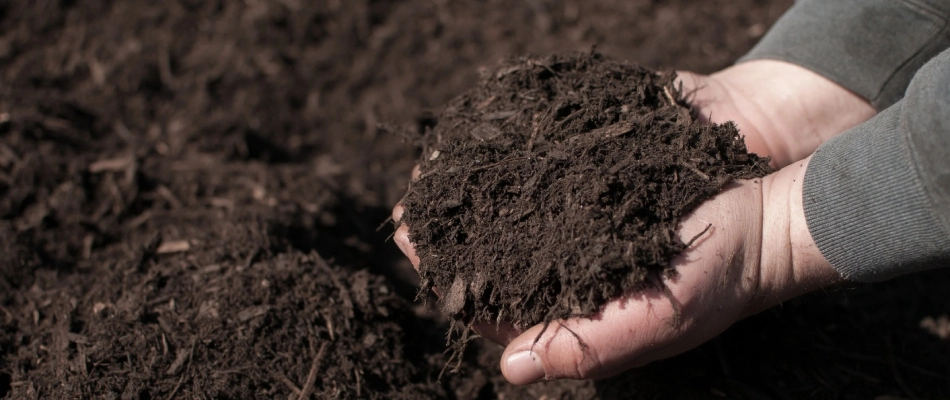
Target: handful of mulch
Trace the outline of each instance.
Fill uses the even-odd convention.
[[[608,300],[661,282],[659,278],[673,273],[669,262],[687,247],[676,235],[680,221],[702,201],[714,195],[733,179],[759,177],[769,173],[768,160],[749,154],[733,123],[719,125],[700,121],[674,85],[674,72],[662,74],[595,54],[572,54],[508,60],[496,70],[484,74],[477,88],[451,101],[423,137],[420,178],[412,184],[404,202],[406,212],[403,220],[410,228],[410,238],[421,261],[422,294],[439,287],[442,310],[456,321],[455,328],[467,327],[474,321],[509,321],[520,329],[561,318],[594,315]]]

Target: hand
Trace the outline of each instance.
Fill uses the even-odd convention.
[[[687,99],[699,113],[701,118],[718,123],[734,120],[751,153],[772,157],[773,167],[780,168],[807,157],[828,139],[865,121],[877,112],[865,99],[820,75],[797,65],[775,60],[754,60],[735,65],[708,76],[678,71],[679,81]]]
[[[416,253],[413,245],[409,238],[409,225],[399,224],[406,208],[400,203],[393,207],[392,217],[397,226],[393,239],[397,246],[407,257],[418,273],[419,270],[420,260]],[[521,333],[508,324],[503,322],[497,325],[491,323],[475,321],[473,327],[480,335],[502,345],[507,344]],[[419,178],[421,171],[417,164],[411,172],[411,180],[414,181]],[[439,295],[438,288],[433,288],[434,292]]]
[[[657,290],[635,293],[608,303],[601,313],[590,318],[578,318],[555,322],[548,326],[538,325],[524,332],[508,344],[501,361],[502,372],[513,384],[524,384],[541,380],[602,378],[686,351],[716,336],[738,320],[768,307],[818,288],[841,281],[839,275],[822,257],[807,230],[801,200],[801,183],[808,160],[760,180],[740,181],[701,205],[683,222],[679,237],[686,243],[710,223],[713,227],[674,261],[678,276],[664,282],[669,291]]]
[[[801,187],[807,160],[760,180],[739,182],[698,207],[682,224],[679,235],[685,243],[711,223],[712,228],[673,262],[680,275],[665,282],[668,291],[656,290],[641,292],[608,303],[601,313],[590,318],[578,318],[536,326],[522,333],[507,327],[475,326],[482,335],[507,346],[500,367],[510,383],[524,384],[544,379],[601,378],[685,351],[712,338],[738,320],[777,303],[841,280],[821,255],[808,232],[801,203]],[[773,157],[773,165],[780,168],[809,155],[825,140],[871,117],[875,110],[863,99],[832,82],[804,68],[778,61],[761,60],[739,64],[709,76],[681,72],[678,77],[688,99],[701,115],[713,122],[735,121],[751,152]],[[394,241],[418,269],[419,260],[408,237],[408,226],[399,226]],[[397,204],[392,217],[398,222],[405,210]]]
[[[679,275],[664,282],[668,291],[656,289],[635,293],[607,304],[601,313],[591,317],[556,321],[548,326],[538,325],[520,333],[507,326],[500,329],[487,325],[476,327],[482,335],[507,346],[500,366],[507,379],[514,384],[525,384],[541,380],[603,378],[637,366],[684,352],[716,336],[738,320],[771,306],[818,288],[838,282],[841,278],[821,255],[808,231],[801,201],[803,176],[808,163],[807,159],[762,179],[739,181],[704,203],[685,219],[679,232],[681,240],[687,242],[711,223],[713,227],[673,262]],[[396,243],[418,269],[419,260],[408,237],[408,226],[400,226],[395,235]],[[398,221],[405,210],[397,204],[393,217]]]

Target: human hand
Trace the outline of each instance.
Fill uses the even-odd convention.
[[[680,275],[665,282],[667,290],[645,291],[608,303],[601,313],[591,318],[572,319],[519,332],[507,326],[475,325],[480,334],[507,346],[501,368],[511,383],[523,384],[543,379],[604,377],[685,351],[717,335],[737,320],[767,307],[840,279],[816,249],[805,224],[801,204],[801,185],[807,161],[760,180],[739,182],[700,206],[681,224],[680,237],[685,243],[711,223],[712,228],[673,262]],[[708,76],[680,72],[679,81],[686,96],[703,118],[713,122],[735,121],[751,152],[773,157],[773,166],[782,167],[807,156],[828,138],[864,121],[875,113],[868,103],[844,88],[804,68],[777,61],[764,60],[745,62]],[[403,225],[395,233],[395,242],[418,270],[419,260],[410,241],[408,227]],[[397,204],[392,215],[397,222],[405,210]]]
[[[682,83],[683,93],[704,120],[719,123],[734,120],[750,151],[763,156],[771,156],[773,167],[780,168],[807,157],[828,139],[865,121],[877,113],[867,100],[812,71],[790,63],[772,60],[754,60],[737,64],[710,75],[701,75],[688,72],[678,72],[678,85]]]
[[[482,335],[507,346],[501,362],[502,371],[511,383],[526,384],[540,380],[601,378],[683,352],[712,338],[740,319],[780,302],[840,280],[839,276],[820,254],[807,230],[801,199],[802,180],[807,164],[806,160],[762,179],[738,182],[704,203],[685,219],[679,232],[684,243],[711,224],[712,228],[673,262],[679,275],[664,281],[666,288],[641,291],[608,303],[600,313],[589,318],[576,318],[533,327],[521,333],[506,326],[499,328],[485,324],[476,327]],[[400,225],[395,237],[396,242],[417,268],[419,260],[408,237],[408,227]],[[394,210],[394,219],[399,220],[405,210],[399,205]]]
[[[604,378],[629,369],[684,352],[716,336],[737,321],[771,306],[818,288],[838,282],[842,279],[819,252],[808,231],[801,201],[802,180],[808,160],[761,179],[739,181],[701,205],[683,221],[678,235],[686,243],[711,224],[712,228],[672,262],[679,276],[664,280],[666,288],[634,293],[608,303],[600,313],[590,318],[576,318],[530,328],[508,344],[501,361],[502,371],[511,383],[524,384],[540,380]]]

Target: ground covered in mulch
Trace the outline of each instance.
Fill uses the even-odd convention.
[[[946,313],[950,312],[950,273],[935,271],[880,284],[814,295],[742,322],[719,338],[691,352],[603,382],[560,382],[514,388],[499,377],[499,347],[477,340],[465,355],[459,373],[443,375],[446,320],[413,300],[418,279],[380,226],[405,192],[409,173],[418,156],[412,145],[375,129],[383,121],[423,133],[442,104],[476,85],[479,68],[492,66],[503,56],[591,50],[652,67],[711,71],[727,65],[749,48],[790,3],[752,0],[698,2],[637,0],[448,2],[413,0],[301,1],[297,0],[124,2],[39,0],[0,2],[0,398],[448,398],[452,399],[531,398],[874,398],[950,398]]]
[[[410,184],[403,217],[420,260],[421,289],[425,294],[434,287],[442,288],[442,311],[465,324],[503,319],[519,329],[558,319],[595,314],[607,302],[629,292],[659,285],[663,277],[674,274],[670,262],[688,246],[675,235],[683,218],[702,201],[717,194],[727,182],[769,174],[768,159],[749,154],[734,125],[703,122],[691,110],[674,84],[674,72],[659,73],[592,53],[561,53],[546,57],[513,59],[485,72],[476,88],[450,101],[421,139],[420,176]]]

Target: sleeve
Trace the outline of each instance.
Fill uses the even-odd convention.
[[[922,65],[950,45],[950,1],[942,0],[803,0],[797,2],[770,30],[756,46],[738,62],[760,59],[771,59],[789,62],[809,69],[845,87],[868,100],[876,109],[882,110],[897,102],[903,95],[910,80]]]
[[[950,265],[950,49],[940,54],[921,68],[910,83],[903,99],[868,121],[826,142],[812,157],[805,175],[803,197],[807,225],[820,251],[844,278],[859,281],[879,281],[902,274]]]

